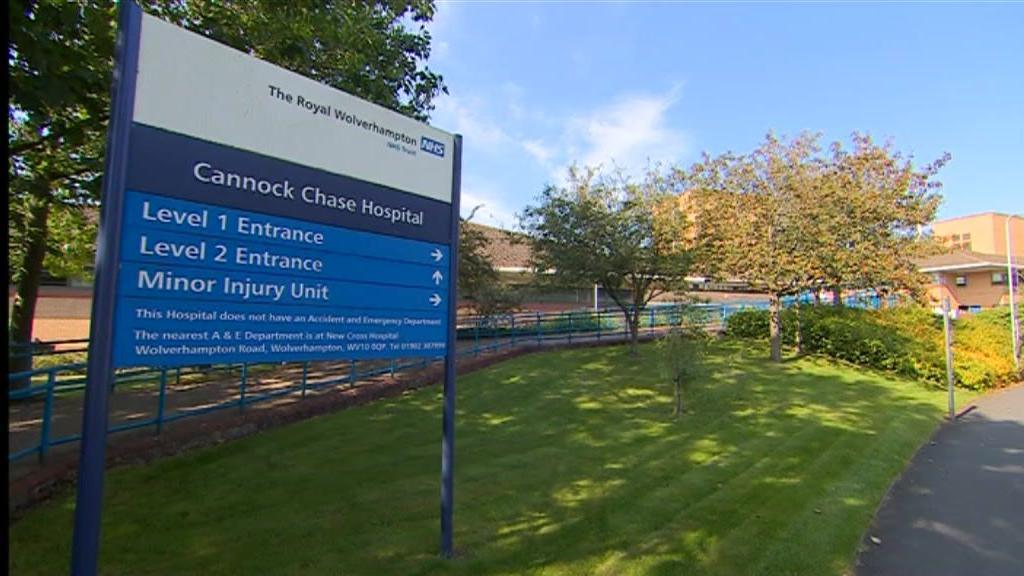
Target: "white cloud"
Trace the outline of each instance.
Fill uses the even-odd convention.
[[[478,103],[473,101],[451,96],[444,96],[438,100],[431,123],[451,132],[462,134],[468,143],[477,146],[493,147],[507,142],[510,138],[497,122],[489,117]]]
[[[472,211],[479,206],[472,218],[472,222],[510,230],[515,228],[518,221],[514,211],[506,206],[501,199],[502,195],[495,186],[488,183],[470,181],[463,184],[460,199],[460,212],[463,217],[469,216]]]
[[[565,137],[570,149],[579,151],[579,155],[569,158],[568,162],[576,161],[585,165],[619,166],[628,171],[640,170],[649,162],[675,162],[691,150],[690,137],[683,131],[669,126],[669,112],[679,99],[679,90],[676,86],[666,94],[638,95],[624,97],[613,103],[572,118],[567,123]]]
[[[555,155],[555,151],[553,148],[546,145],[541,140],[526,140],[521,143],[522,147],[536,160],[543,165],[547,165]]]

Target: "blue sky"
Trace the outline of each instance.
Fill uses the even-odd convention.
[[[430,123],[465,136],[463,168],[463,213],[483,203],[474,220],[513,229],[517,214],[548,184],[562,179],[569,163],[616,165],[635,172],[651,160],[689,166],[701,153],[748,152],[771,130],[787,136],[806,130],[822,133],[822,141],[848,140],[853,131],[865,132],[926,164],[948,151],[953,159],[938,175],[944,186],[940,219],[982,211],[1024,212],[1024,3],[878,3],[454,2],[439,0],[437,17],[430,27],[435,41],[430,67],[443,74],[451,94],[439,97]]]

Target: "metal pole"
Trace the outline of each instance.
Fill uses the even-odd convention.
[[[946,360],[946,366],[948,389],[948,398],[949,420],[953,421],[955,417],[954,386],[955,377],[953,367],[952,338],[952,332],[950,316],[950,303],[948,297],[943,299],[943,310]]]
[[[103,201],[96,258],[86,388],[83,410],[79,465],[70,572],[75,576],[93,576],[98,570],[109,396],[114,374],[112,340],[120,243],[119,235],[121,226],[130,128],[135,97],[135,85],[138,63],[142,12],[137,4],[130,2],[120,2],[110,120],[108,129],[105,166],[103,181]]]
[[[54,393],[56,374],[56,367],[48,372],[46,395],[45,399],[41,434],[39,458],[41,462],[45,461],[50,442],[50,430],[52,423],[52,419],[54,399]]]
[[[455,457],[455,432],[454,428],[456,393],[456,332],[457,298],[455,280],[458,276],[459,203],[461,183],[462,135],[455,135],[453,156],[453,184],[450,243],[448,325],[443,396],[441,486],[441,538],[440,553],[443,558],[453,558],[454,461]]]
[[[1009,290],[1009,300],[1011,324],[1011,335],[1012,339],[1011,348],[1016,369],[1020,370],[1020,330],[1017,318],[1015,300],[1015,279],[1016,275],[1013,267],[1010,222],[1015,215],[1011,214],[1005,221],[1005,229],[1007,260],[1007,283]]]
[[[247,363],[243,363],[241,370],[240,390],[239,403],[239,409],[244,410],[246,395],[248,375]]]
[[[301,393],[301,397],[305,398],[307,391],[308,376],[308,372],[309,362],[305,361],[303,364],[302,373],[302,377],[300,387]],[[392,364],[392,376],[393,374],[393,362]]]
[[[167,379],[167,369],[166,367],[162,369],[160,377],[157,413],[157,435],[161,434],[165,414]]]
[[[598,312],[599,308],[598,302],[599,292],[598,293],[599,288],[599,284],[594,284],[593,289],[593,299],[594,303],[593,306],[595,313]]]

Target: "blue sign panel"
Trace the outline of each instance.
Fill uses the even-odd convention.
[[[166,197],[132,190],[125,194],[114,346],[114,365],[168,365],[305,360],[312,358],[373,358],[403,356],[435,356],[444,355],[447,323],[449,246],[389,236]]]

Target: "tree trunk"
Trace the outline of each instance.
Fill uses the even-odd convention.
[[[781,300],[780,296],[772,294],[770,298],[770,337],[771,359],[774,362],[781,362]]]
[[[674,391],[674,406],[673,417],[677,418],[681,415],[683,410],[682,387],[682,380],[676,377]]]
[[[629,322],[631,349],[630,353],[634,356],[638,355],[638,346],[639,324],[640,308],[634,308],[630,315]]]
[[[31,349],[13,345],[32,342],[34,316],[46,250],[50,204],[48,199],[34,198],[31,203],[26,224],[26,245],[15,279],[17,288],[9,322],[9,373],[26,371],[32,369]],[[25,386],[30,385],[30,379],[26,378],[15,382],[9,381],[9,388]]]
[[[799,299],[795,303],[794,309],[795,315],[795,332],[794,337],[798,356],[804,353],[802,342],[801,309]]]
[[[831,288],[832,294],[832,302],[834,307],[841,308],[844,306],[841,287],[838,285],[836,285]]]

